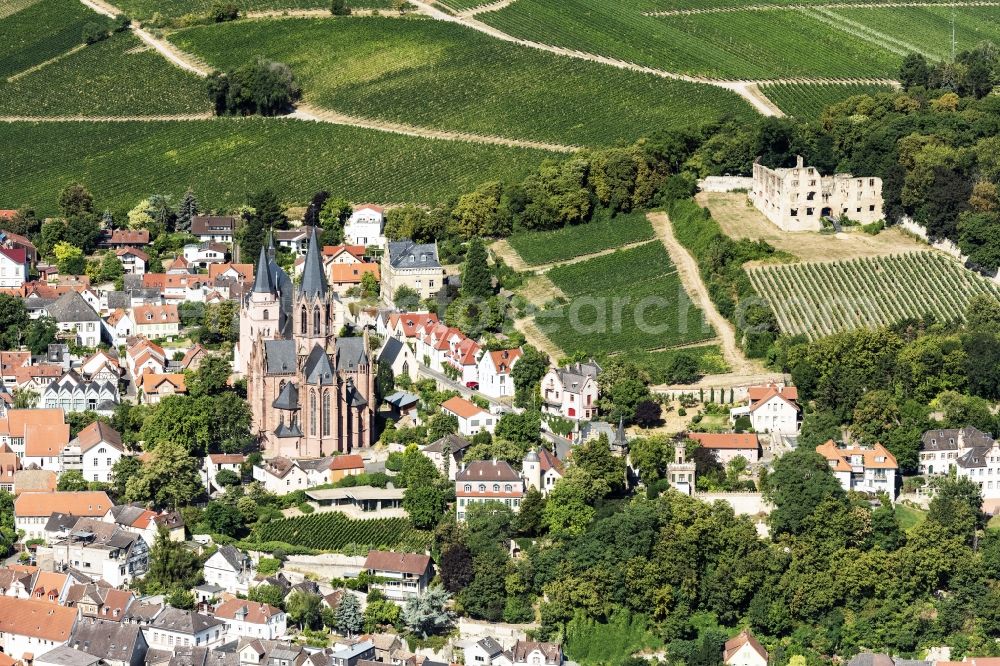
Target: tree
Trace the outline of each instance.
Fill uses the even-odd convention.
[[[403,507],[407,512],[414,527],[418,529],[431,529],[439,522],[447,507],[448,496],[445,490],[434,484],[420,484],[418,485],[408,485],[404,492]]]
[[[287,64],[259,59],[254,62],[238,67],[223,74],[213,73],[208,79],[207,90],[216,110],[217,115],[257,115],[271,116],[288,113],[293,109],[293,104],[301,95],[301,88]]]
[[[203,520],[212,532],[232,537],[237,536],[243,528],[243,518],[238,508],[233,505],[223,501],[214,500],[208,503],[202,515]]]
[[[660,423],[662,407],[658,402],[651,400],[644,400],[636,405],[635,417],[634,421],[644,428],[650,428]]]
[[[13,390],[13,403],[12,407],[15,409],[32,409],[36,407],[40,397],[38,393],[26,388]]]
[[[769,476],[764,495],[775,507],[770,516],[771,532],[776,536],[783,534],[798,534],[805,520],[823,500],[829,497],[842,500],[844,496],[843,488],[833,475],[826,459],[814,451],[800,447],[774,461],[773,471]]]
[[[141,582],[141,588],[147,594],[163,593],[175,588],[190,589],[202,581],[202,567],[198,556],[181,542],[172,541],[167,530],[161,526],[149,555],[149,570]]]
[[[419,634],[424,638],[441,632],[450,627],[453,621],[453,615],[446,607],[450,599],[449,593],[442,586],[436,585],[426,589],[424,593],[409,597],[404,605],[401,616],[402,621],[409,631],[415,634]]]
[[[178,208],[175,226],[176,230],[182,232],[186,232],[190,231],[192,218],[197,215],[199,211],[196,196],[190,187],[185,192]]]
[[[591,496],[583,481],[569,474],[557,482],[547,497],[543,513],[545,526],[554,537],[581,535],[593,518],[595,511],[589,503]]]
[[[111,472],[111,491],[117,501],[122,501],[126,493],[126,487],[129,480],[141,474],[142,468],[142,464],[138,457],[129,455],[123,455],[113,466]]]
[[[82,40],[88,45],[96,43],[108,37],[108,31],[98,23],[92,22],[88,22],[83,25],[82,32]]]
[[[84,478],[82,472],[75,470],[67,470],[60,475],[57,486],[57,491],[82,491],[88,489],[88,483]]]
[[[149,197],[149,213],[154,221],[155,227],[157,232],[157,236],[166,231],[172,231],[175,227],[177,214],[172,207],[172,197],[160,194],[155,194]]]
[[[221,1],[213,4],[210,16],[214,22],[219,23],[235,20],[239,18],[239,8],[235,3]]]
[[[462,591],[472,580],[474,576],[472,555],[468,547],[460,543],[455,543],[443,549],[440,558],[440,575],[442,583],[447,591],[456,594]]]
[[[322,623],[322,599],[319,595],[301,591],[297,591],[289,595],[285,603],[286,611],[289,617],[303,629],[312,629],[319,628]]]
[[[23,344],[35,355],[40,355],[46,353],[49,345],[54,342],[58,333],[58,328],[54,318],[47,316],[43,316],[31,321],[24,334]]]
[[[860,440],[862,444],[870,447],[876,443],[884,443],[889,433],[899,425],[901,417],[899,407],[892,393],[886,390],[873,390],[865,393],[855,407],[851,429],[852,434]]]
[[[337,245],[344,242],[344,228],[346,223],[353,211],[351,204],[347,200],[339,198],[328,198],[324,203],[319,213],[320,235],[320,244],[325,245]]]
[[[154,502],[157,506],[174,507],[188,504],[203,491],[198,461],[189,454],[179,442],[167,440],[159,442],[153,447],[151,459],[141,467],[139,474],[132,477],[126,483],[125,499],[129,502]]]
[[[196,603],[196,599],[193,593],[180,587],[173,587],[164,598],[166,604],[175,608],[183,610],[194,610]]]
[[[228,384],[232,369],[231,361],[221,355],[210,355],[203,359],[188,385],[190,394],[194,397],[218,395],[228,389]]]
[[[420,295],[411,287],[404,285],[397,288],[393,296],[393,303],[398,310],[405,311],[413,311],[419,306],[420,300]]]
[[[379,296],[380,292],[380,283],[379,281],[372,272],[367,272],[362,275],[361,286],[362,296],[365,298],[375,298]]]
[[[967,543],[971,544],[977,530],[984,528],[986,523],[986,517],[982,510],[982,493],[979,484],[966,477],[944,478],[936,480],[936,493],[930,504],[927,519],[941,526],[947,534],[962,537]]]
[[[216,340],[234,342],[238,339],[239,332],[238,325],[238,303],[230,300],[225,300],[218,303],[205,304],[204,308],[203,323],[204,330],[212,335]]]
[[[215,476],[215,482],[219,485],[226,488],[234,487],[240,485],[242,481],[240,475],[233,471],[228,469],[222,469]]]
[[[511,370],[511,376],[515,389],[514,405],[518,407],[527,408],[537,405],[541,398],[540,393],[540,381],[548,371],[550,362],[548,355],[538,350],[534,347],[526,344],[523,348],[521,357]]]
[[[82,249],[67,242],[63,241],[56,244],[53,251],[60,273],[68,275],[80,275],[84,274],[86,267],[86,262]]]
[[[441,412],[429,418],[427,431],[429,441],[435,441],[449,434],[457,433],[459,424],[456,416]]]
[[[573,468],[582,474],[584,481],[591,492],[597,497],[604,497],[611,494],[620,492],[624,489],[626,469],[625,461],[623,457],[612,455],[606,435],[602,435],[595,439],[591,439],[574,447],[572,455]]]
[[[544,512],[546,500],[539,490],[533,487],[529,487],[521,503],[520,510],[515,519],[515,527],[519,535],[528,536],[537,536],[541,533],[544,523]]]
[[[250,589],[247,595],[248,600],[269,605],[278,608],[282,607],[284,599],[284,591],[279,587],[269,584],[262,584]]]
[[[376,632],[385,627],[395,626],[400,621],[401,610],[399,606],[391,601],[383,598],[372,601],[369,601],[366,609],[364,612],[364,631],[371,633]]]
[[[360,606],[360,603],[355,595],[345,590],[336,608],[334,615],[336,629],[349,637],[361,631],[363,627],[364,619]]]
[[[332,0],[330,12],[335,16],[346,16],[351,14],[351,8],[347,6],[344,0]]]
[[[124,275],[124,267],[114,252],[109,251],[105,255],[101,262],[100,275],[100,280],[104,282],[114,282]]]
[[[463,265],[461,292],[463,298],[483,300],[489,299],[493,294],[492,278],[486,251],[481,239],[476,237],[469,242],[465,261]]]
[[[475,556],[473,565],[474,573],[473,579],[460,595],[461,604],[467,615],[494,622],[501,621],[506,603],[505,577],[508,565],[508,558],[506,552],[498,546],[492,546]]]
[[[498,180],[479,185],[475,190],[460,197],[452,212],[457,233],[467,239],[479,237],[492,237],[508,235],[511,231],[512,219],[509,208],[502,204],[503,186]]]
[[[5,350],[12,350],[17,349],[21,341],[21,336],[28,324],[29,320],[24,302],[18,297],[6,294],[0,294],[0,346]]]
[[[900,81],[904,89],[908,90],[916,86],[925,87],[928,85],[930,70],[926,59],[923,54],[915,53],[911,53],[905,56],[900,67],[899,75]]]
[[[140,202],[128,212],[128,227],[133,230],[144,229],[151,229],[155,226],[155,221],[151,213],[151,205],[149,199],[145,199]]]

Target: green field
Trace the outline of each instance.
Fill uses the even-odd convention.
[[[147,22],[157,13],[164,19],[172,19],[188,15],[203,15],[208,13],[216,3],[216,0],[115,0],[115,4],[130,16]],[[327,0],[233,0],[241,12],[254,11],[269,11],[311,9],[329,9],[331,2]],[[391,0],[348,0],[347,4],[352,7],[365,8],[391,8]]]
[[[477,15],[480,20],[515,36],[573,49],[609,56],[671,71],[725,78],[765,78],[797,76],[862,77],[895,75],[900,61],[900,56],[882,47],[872,37],[862,38],[845,29],[838,29],[806,13],[791,9],[694,14],[663,17],[644,16],[641,12],[649,10],[649,0],[622,0],[614,3],[603,0],[519,0],[498,11]]]
[[[258,56],[288,63],[302,82],[306,101],[345,113],[443,129],[581,145],[604,145],[628,142],[664,129],[699,125],[729,115],[750,120],[754,111],[735,94],[710,86],[674,81],[513,45],[454,24],[427,20],[372,17],[347,19],[287,19],[200,26],[171,34],[170,41],[217,67],[230,68]]]
[[[173,66],[153,50],[142,50],[143,43],[131,33],[118,33],[107,40],[100,42],[50,64],[10,83],[0,80],[0,115],[75,115],[108,116],[199,113],[211,111],[202,79]]]
[[[554,268],[546,274],[568,297],[568,303],[541,312],[536,317],[537,326],[553,343],[568,354],[584,352],[597,358],[611,352],[624,353],[666,348],[713,338],[714,333],[704,319],[701,311],[691,303],[662,244],[654,241],[638,247],[609,254],[586,261]]]
[[[4,79],[51,59],[83,43],[83,26],[89,22],[104,26],[110,25],[110,20],[90,10],[77,0],[43,0],[31,5],[18,4],[20,10],[0,20],[0,79]]]
[[[748,273],[757,293],[766,295],[775,313],[782,332],[791,335],[801,334],[813,339],[846,330],[892,324],[908,318],[917,318],[930,314],[942,321],[961,320],[972,297],[978,294],[990,294],[1000,299],[1000,286],[966,269],[955,260],[934,252],[918,252],[907,254],[832,262],[774,265],[751,269]]]
[[[342,126],[292,120],[249,118],[222,118],[202,121],[38,123],[0,123],[0,143],[6,150],[0,165],[0,208],[13,208],[30,201],[42,216],[56,212],[56,195],[68,182],[81,181],[92,191],[100,207],[123,212],[154,192],[179,196],[191,185],[205,209],[231,207],[245,202],[247,193],[270,187],[288,202],[304,202],[321,188],[353,201],[398,202],[438,202],[490,179],[521,180],[552,153],[454,141],[431,140]]]
[[[349,546],[364,546],[372,548],[392,549],[404,542],[412,541],[421,534],[413,528],[407,518],[393,518],[353,520],[338,512],[326,512],[273,521],[256,528],[254,535],[262,542],[280,542],[322,550],[337,551]]]
[[[611,216],[606,209],[600,209],[589,223],[549,231],[517,233],[508,239],[510,244],[526,263],[533,266],[565,260],[640,241],[652,239],[654,235],[653,229],[644,212],[640,212]]]
[[[763,86],[761,91],[784,112],[788,115],[804,119],[818,119],[826,107],[856,95],[870,95],[894,91],[891,86],[855,84],[832,84],[828,85],[812,84],[780,84]]]
[[[666,383],[665,373],[671,361],[679,355],[694,357],[698,362],[700,374],[719,374],[729,372],[730,368],[726,365],[720,346],[711,344],[701,346],[672,350],[650,351],[631,351],[619,354],[614,354],[614,358],[626,358],[648,373],[653,384],[659,384]],[[605,356],[598,359],[606,361],[609,357]]]

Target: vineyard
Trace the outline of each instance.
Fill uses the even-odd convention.
[[[217,3],[213,0],[171,0],[167,2],[160,0],[115,0],[115,4],[132,17],[148,22],[157,14],[164,19],[174,19],[191,15],[206,15]],[[330,0],[233,0],[242,13],[250,11],[265,11],[326,9],[330,8]],[[350,7],[365,8],[389,8],[392,0],[355,0],[347,3]]]
[[[98,116],[206,113],[210,108],[203,82],[195,76],[174,67],[152,50],[141,50],[142,42],[130,33],[119,33],[104,41],[96,43],[9,83],[0,81],[0,115],[69,115],[76,114]],[[150,94],[150,91],[169,91],[169,94]]]
[[[712,329],[704,320],[702,312],[691,303],[665,250],[660,242],[652,242],[641,246],[569,265],[554,268],[546,274],[569,299],[566,303],[543,311],[536,316],[537,326],[553,343],[569,354],[581,352],[597,357],[613,352],[625,353],[684,345],[715,337]]]
[[[977,275],[946,256],[930,252],[916,253],[832,262],[777,265],[751,269],[749,275],[757,292],[768,299],[776,315],[782,332],[792,335],[803,334],[813,339],[845,330],[891,324],[904,319],[932,315],[944,322],[962,318],[970,299],[977,294],[989,294],[1000,298],[1000,286]]]
[[[350,546],[390,549],[405,543],[411,544],[423,538],[424,534],[414,529],[407,518],[388,518],[364,520],[353,520],[338,512],[324,512],[273,521],[256,528],[254,536],[260,542],[281,542],[326,551],[338,551]]]
[[[282,119],[224,118],[183,122],[53,123],[0,123],[0,144],[6,148],[0,164],[0,207],[13,208],[31,201],[41,216],[55,213],[57,193],[69,182],[82,181],[94,195],[99,206],[123,214],[152,192],[180,197],[188,186],[195,187],[200,203],[207,209],[238,206],[246,201],[247,194],[268,187],[279,193],[285,201],[306,201],[318,190],[327,189],[354,201],[397,202],[435,202],[473,188],[486,179],[519,181],[552,154],[541,151],[419,138],[349,127]]]
[[[893,88],[889,86],[857,84],[780,84],[763,86],[761,91],[787,115],[803,119],[818,119],[826,107],[847,99],[852,96],[892,92]]]
[[[501,10],[478,15],[477,19],[515,36],[577,50],[609,56],[670,71],[725,78],[824,77],[874,77],[895,76],[901,58],[867,37],[863,37],[795,9],[778,9],[771,11],[738,11],[654,17],[641,14],[652,9],[648,0],[624,0],[617,2],[602,0],[519,0]]]
[[[8,15],[0,21],[0,79],[4,79],[51,59],[83,43],[83,28],[88,22],[103,26],[110,25],[110,20],[89,10],[77,0],[44,0],[24,7],[19,11]]]
[[[291,19],[232,23],[196,27],[171,34],[172,43],[219,68],[228,68],[257,56],[288,63],[302,82],[307,102],[350,114],[449,130],[579,145],[607,145],[629,142],[663,129],[696,126],[726,116],[749,119],[754,115],[749,105],[733,93],[710,86],[671,80],[525,48],[445,22],[371,17],[349,19]]]
[[[651,224],[644,213],[620,214],[613,217],[602,208],[589,223],[566,227],[552,231],[524,232],[513,235],[507,240],[525,262],[531,266],[561,261],[652,238],[654,234]]]

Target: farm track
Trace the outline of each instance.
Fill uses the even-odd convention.
[[[6,78],[7,83],[11,83],[21,78],[37,71],[64,58],[72,55],[86,48],[87,44],[80,44],[65,52],[22,71],[14,74]]]
[[[661,17],[742,12],[761,12],[783,10],[807,10],[864,9],[940,7],[1000,7],[1000,1],[988,0],[957,0],[952,2],[905,1],[901,2],[864,2],[780,5],[780,4],[715,7],[682,9],[645,12],[641,15],[651,17]]]

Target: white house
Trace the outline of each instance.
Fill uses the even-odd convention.
[[[953,469],[957,477],[967,478],[979,486],[984,500],[984,509],[993,512],[1000,503],[1000,445],[989,435],[971,426],[960,429],[940,429],[927,431],[922,435],[919,457],[920,473],[926,476],[937,476],[948,475]]]
[[[231,216],[196,215],[192,217],[190,233],[201,241],[207,242],[232,243],[237,222],[237,217]]]
[[[563,663],[563,654],[560,644],[552,642],[542,642],[523,640],[518,639],[511,651],[512,666],[558,666]]]
[[[164,305],[151,305],[137,306],[133,308],[133,317],[135,324],[135,333],[151,339],[162,338],[172,338],[178,336],[180,323],[177,305],[171,304]]]
[[[61,460],[63,471],[80,470],[85,480],[109,483],[112,479],[112,469],[124,454],[124,447],[119,433],[104,422],[96,421],[81,430],[78,434],[61,453]]]
[[[45,537],[44,527],[54,512],[80,517],[91,517],[101,519],[108,515],[113,503],[104,491],[58,491],[56,492],[26,492],[17,496],[14,505],[15,529],[24,531],[26,540]]]
[[[330,466],[334,458],[329,457],[310,459],[291,459],[279,456],[264,461],[261,465],[255,466],[252,473],[254,480],[261,482],[265,489],[276,494],[286,494],[295,490],[302,489],[331,482],[330,473]]]
[[[77,610],[34,599],[19,599],[0,595],[0,642],[6,655],[17,660],[29,660],[35,655],[39,655],[65,644],[70,638],[77,621]]]
[[[57,380],[47,385],[40,397],[40,403],[46,408],[61,408],[67,413],[93,411],[106,416],[112,415],[119,402],[119,394],[117,381],[93,381],[82,378],[75,370],[71,370]]]
[[[447,475],[449,481],[454,481],[457,474],[461,467],[461,463],[466,449],[471,445],[470,441],[456,434],[448,434],[423,448],[421,452],[432,461],[439,472]],[[445,456],[446,450],[450,453],[450,458]]]
[[[231,471],[241,477],[242,475],[242,466],[246,459],[242,454],[209,454],[203,459],[202,468],[202,478],[209,492],[223,489],[216,481],[216,475],[223,470]]]
[[[166,606],[149,625],[143,628],[143,634],[150,648],[172,652],[181,647],[211,647],[223,644],[226,638],[226,628],[224,620],[191,611],[182,610]]]
[[[727,641],[724,646],[723,659],[726,666],[767,666],[769,657],[768,653],[749,630],[745,629],[741,633]]]
[[[886,493],[892,501],[896,498],[896,477],[898,466],[896,459],[883,445],[877,443],[873,448],[850,447],[840,447],[832,439],[816,447],[816,451],[827,460],[835,476],[841,484],[845,491],[854,491],[870,493]]]
[[[217,585],[234,594],[238,593],[247,594],[253,585],[255,572],[250,558],[238,549],[230,545],[224,545],[204,563],[204,576],[206,584]]]
[[[149,546],[139,535],[127,532],[118,525],[96,518],[84,517],[76,520],[66,534],[50,541],[51,558],[58,571],[71,567],[98,580],[102,580],[114,587],[128,586],[132,581],[143,576],[149,569]],[[44,559],[40,548],[39,558]]]
[[[229,640],[238,641],[243,638],[251,638],[273,640],[285,635],[287,628],[287,621],[286,614],[279,609],[266,604],[234,598],[224,602],[214,609],[215,617],[225,622]]]
[[[488,636],[476,641],[470,640],[463,645],[464,663],[468,666],[512,666],[511,652],[504,649],[496,639]]]
[[[385,217],[383,208],[376,205],[364,204],[354,209],[344,226],[345,239],[347,243],[365,246],[373,246],[384,248],[387,240],[384,235]]]
[[[473,504],[488,502],[499,502],[505,504],[514,512],[518,512],[525,493],[524,480],[506,461],[491,460],[493,461],[474,461],[458,472],[455,479],[455,486],[457,505],[457,521],[464,521],[467,508]]]
[[[514,366],[522,356],[521,348],[507,350],[489,351],[482,354],[478,364],[478,390],[485,395],[495,398],[506,396],[512,396],[514,392],[514,386],[511,375]]]
[[[22,248],[14,248],[0,247],[0,287],[5,288],[17,288],[24,284],[28,276],[28,263],[26,250]]]
[[[143,251],[133,247],[126,247],[115,250],[115,254],[122,265],[125,274],[136,275],[141,275],[145,273],[149,262],[149,255]]]
[[[216,242],[207,241],[199,244],[189,244],[184,246],[183,251],[183,256],[190,266],[195,266],[202,269],[206,268],[209,264],[225,262],[226,252],[226,246]]]
[[[467,437],[473,436],[484,430],[493,433],[497,419],[494,415],[463,398],[456,396],[444,402],[441,407],[443,413],[453,415],[457,418],[459,433]]]
[[[105,320],[105,326],[114,346],[118,347],[126,345],[128,338],[135,334],[135,324],[133,316],[127,310],[119,308],[110,313]]]
[[[532,487],[546,495],[553,489],[557,481],[563,478],[563,467],[561,461],[552,453],[543,447],[528,452],[523,459],[522,472],[527,486]]]
[[[84,298],[78,291],[68,291],[60,297],[53,303],[45,308],[47,313],[55,320],[58,330],[64,335],[72,339],[75,344],[86,347],[95,347],[101,342],[103,325],[100,317],[94,308]]]
[[[748,389],[748,400],[746,405],[731,409],[730,418],[732,422],[741,417],[746,416],[750,418],[753,430],[760,433],[796,434],[801,424],[801,409],[797,402],[798,397],[797,388],[778,384],[762,386],[753,386]]]
[[[591,420],[597,415],[598,409],[599,390],[597,377],[602,368],[595,362],[591,361],[587,363],[578,363],[561,368],[550,369],[542,379],[540,388],[543,401],[543,411],[547,413],[557,415],[565,418]]]
[[[405,602],[408,598],[419,595],[425,592],[433,576],[433,570],[430,557],[424,554],[402,553],[383,551],[370,551],[366,559],[364,567],[369,574],[381,580],[370,585],[383,593],[386,598],[398,603]]]

